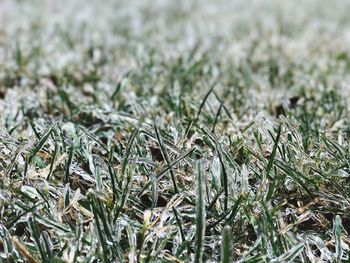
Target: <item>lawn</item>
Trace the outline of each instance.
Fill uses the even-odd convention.
[[[320,1],[316,0],[250,0],[153,0],[0,0],[0,262],[302,262],[350,262],[350,2],[345,0]]]

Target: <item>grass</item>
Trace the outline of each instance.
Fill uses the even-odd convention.
[[[349,72],[350,66],[349,35],[349,2],[341,0],[321,4],[317,1],[242,1],[151,1],[85,1],[79,0],[59,2],[37,0],[27,1],[0,1],[0,261],[9,262],[344,262],[350,261],[350,185]]]

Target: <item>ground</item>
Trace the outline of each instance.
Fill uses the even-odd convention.
[[[7,262],[220,262],[342,262],[350,259],[350,148],[349,104],[350,94],[350,2],[343,0],[326,1],[308,0],[263,1],[187,0],[172,1],[80,0],[51,1],[37,0],[1,0],[0,5],[0,261]]]

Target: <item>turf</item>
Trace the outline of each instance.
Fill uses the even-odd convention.
[[[348,1],[262,1],[184,0],[174,1],[74,0],[70,1],[18,0],[1,0],[0,9],[0,261],[7,262],[316,262],[346,262],[350,260],[350,161],[349,138],[350,5]]]

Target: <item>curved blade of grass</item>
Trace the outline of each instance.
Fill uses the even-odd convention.
[[[118,190],[116,186],[116,182],[115,181],[117,180],[115,172],[113,165],[113,159],[114,146],[111,146],[108,163],[108,169],[110,177],[113,194],[113,204],[118,196]]]
[[[154,122],[154,127],[159,146],[162,154],[165,159],[170,172],[171,178],[173,185],[175,193],[178,193],[178,189],[176,181],[175,174],[172,168],[169,156],[168,157],[167,151],[160,133],[155,121]]]
[[[273,141],[275,142],[273,148],[271,155],[270,155],[268,163],[266,169],[266,177],[269,178],[270,172],[273,166],[276,154],[276,152],[280,138],[281,132],[281,126],[279,126],[278,129],[276,137],[277,138]]]
[[[202,109],[204,106],[209,96],[212,92],[216,84],[215,82],[210,88],[208,92],[207,92],[200,105],[198,109],[197,115],[195,121],[197,122],[201,113]]]
[[[124,176],[127,164],[129,159],[128,159],[131,153],[132,147],[137,134],[138,134],[139,128],[135,128],[131,135],[127,145],[127,147],[122,163],[122,167],[121,171],[122,177]]]

